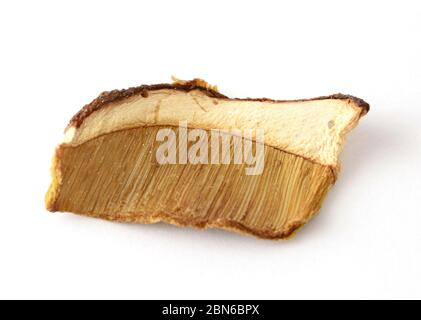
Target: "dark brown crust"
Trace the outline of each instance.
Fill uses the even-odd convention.
[[[363,110],[361,116],[367,113],[370,108],[368,103],[361,99],[350,95],[341,94],[341,93],[325,96],[315,97],[317,98],[290,100],[277,100],[265,98],[230,98],[210,88],[200,86],[193,80],[181,84],[177,83],[171,84],[166,84],[144,85],[121,90],[114,90],[101,93],[99,96],[90,103],[86,105],[77,113],[72,118],[68,126],[80,127],[83,122],[89,115],[110,103],[114,102],[140,94],[143,97],[148,97],[148,92],[165,89],[170,89],[188,92],[194,90],[199,90],[213,98],[234,100],[243,101],[252,101],[273,102],[277,103],[282,102],[299,102],[319,100],[348,100],[352,102]]]
[[[266,98],[232,98],[229,100],[250,101],[275,102],[275,103],[292,102],[300,102],[320,100],[348,100],[352,102],[363,110],[362,115],[365,115],[370,109],[370,105],[362,99],[348,94],[337,93],[330,95],[304,99],[282,100],[277,100]]]

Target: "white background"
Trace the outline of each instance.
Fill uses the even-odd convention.
[[[420,128],[421,106],[421,12],[419,1],[272,1],[188,1],[83,1],[2,1],[0,5],[1,172],[0,243],[0,298],[285,298],[421,298],[421,139]],[[340,92],[356,95],[368,101],[373,109],[349,136],[341,157],[343,168],[340,178],[329,194],[320,214],[288,242],[265,241],[217,230],[201,231],[164,225],[135,225],[112,223],[73,215],[47,212],[42,201],[50,181],[49,168],[54,149],[70,117],[103,90],[170,81],[170,74],[185,79],[202,77],[229,96],[239,97],[304,98]]]

